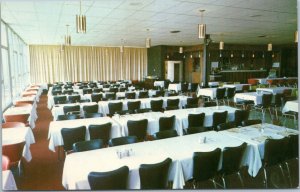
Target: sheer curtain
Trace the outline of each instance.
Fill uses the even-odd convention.
[[[77,81],[100,80],[118,80],[122,79],[141,80],[147,73],[147,48],[131,48],[125,47],[122,54],[119,47],[99,47],[77,46],[64,46],[62,51],[61,46],[51,45],[29,45],[30,56],[31,82],[35,83],[46,82],[51,83],[59,81]]]

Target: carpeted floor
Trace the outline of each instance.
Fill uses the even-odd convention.
[[[58,161],[57,154],[49,150],[48,147],[49,142],[48,137],[48,132],[49,124],[52,120],[51,111],[47,107],[47,96],[48,95],[44,94],[40,97],[40,101],[37,108],[38,118],[36,122],[36,126],[33,131],[35,138],[35,144],[31,145],[30,149],[32,154],[32,159],[29,163],[23,160],[24,164],[24,170],[23,174],[19,177],[15,173],[15,177],[17,184],[18,190],[64,190],[62,184],[62,179],[63,161]]]

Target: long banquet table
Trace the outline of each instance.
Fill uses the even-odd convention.
[[[268,124],[260,125],[261,124],[240,128],[235,128],[225,131],[216,132],[212,131],[172,138],[147,142],[138,143],[83,152],[70,154],[66,156],[63,172],[62,185],[69,190],[89,190],[90,188],[87,178],[88,172],[95,171],[102,172],[114,170],[122,166],[128,166],[130,170],[127,185],[127,189],[140,189],[140,180],[138,171],[140,164],[147,164],[160,162],[168,157],[172,159],[172,164],[169,170],[169,181],[173,181],[173,189],[183,189],[185,182],[191,178],[193,173],[193,153],[200,151],[211,151],[217,148],[231,147],[241,145],[244,141],[248,144],[242,160],[242,165],[248,166],[248,172],[252,177],[256,176],[262,165],[262,160],[264,152],[264,143],[267,138],[281,138],[290,134],[298,134],[298,131],[287,129],[281,127]],[[119,159],[117,155],[117,151],[121,151],[125,149],[132,150],[133,155]],[[206,143],[200,143],[199,140],[206,136]],[[222,169],[222,155],[219,164],[219,169]],[[264,126],[264,132],[261,131],[261,126]]]
[[[28,162],[31,161],[32,157],[30,150],[30,145],[35,143],[35,139],[32,131],[30,127],[18,127],[14,128],[2,128],[2,145],[14,144],[17,143],[25,141],[25,145],[23,151],[23,156]]]
[[[191,114],[201,113],[205,113],[204,125],[205,127],[209,127],[212,126],[213,121],[213,117],[212,117],[214,112],[221,112],[228,111],[228,121],[233,121],[234,119],[234,114],[237,109],[232,107],[226,106],[215,106],[213,107],[204,107],[194,108],[175,110],[165,111],[164,113],[171,116],[171,115],[175,115],[177,120],[176,123],[176,128],[177,126],[179,131],[180,129],[182,134],[183,131],[182,130],[187,128],[188,126],[188,115]]]
[[[124,136],[122,133],[120,126],[115,121],[108,117],[103,117],[99,118],[95,118],[81,119],[70,120],[58,121],[54,121],[50,122],[48,135],[49,143],[49,149],[54,152],[55,152],[55,147],[64,145],[61,133],[61,129],[64,128],[72,128],[82,126],[86,126],[87,129],[86,134],[86,140],[90,140],[90,135],[88,130],[88,126],[91,125],[104,124],[110,122],[112,123],[110,138],[112,138]]]
[[[292,101],[287,101],[284,106],[282,110],[283,114],[284,113],[288,111],[298,112],[299,108],[299,104],[298,100],[294,100]]]

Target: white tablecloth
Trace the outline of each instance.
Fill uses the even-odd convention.
[[[177,121],[175,122],[179,124],[175,126],[180,128],[178,129],[182,131],[182,130],[188,128],[188,115],[191,114],[205,113],[204,126],[207,127],[212,126],[213,121],[212,116],[214,112],[219,112],[228,111],[228,121],[233,121],[234,119],[234,114],[237,109],[232,107],[224,106],[221,106],[217,107],[203,107],[187,109],[174,110],[166,111],[163,113],[170,115],[175,115],[177,120]]]
[[[33,133],[30,127],[19,127],[15,128],[2,128],[2,145],[5,145],[18,143],[24,141],[25,141],[25,145],[23,151],[23,156],[27,161],[31,161],[32,157],[30,150],[30,145],[34,143],[35,143],[35,141]]]
[[[287,101],[284,106],[282,110],[283,114],[284,113],[288,111],[298,112],[298,107],[299,105],[298,100],[293,100],[295,101]]]
[[[287,89],[291,89],[293,88],[285,87],[274,87],[272,88],[258,88],[257,87],[256,92],[260,93],[258,92],[268,92],[273,94],[282,93],[283,93],[283,91]]]
[[[80,114],[82,118],[84,115],[83,106],[84,106],[96,105],[98,103],[94,102],[86,102],[88,103],[68,104],[58,104],[53,107],[51,111],[52,112],[53,120],[57,120],[58,115],[64,115],[63,107],[66,106],[71,106],[80,105]],[[99,113],[99,108],[98,111]]]
[[[65,188],[69,190],[89,190],[90,188],[87,178],[89,172],[94,171],[101,172],[114,170],[122,166],[128,166],[130,170],[128,180],[127,189],[140,189],[140,185],[139,168],[140,164],[147,164],[160,162],[168,157],[172,159],[172,163],[169,170],[169,181],[173,181],[173,189],[183,189],[185,182],[192,177],[193,171],[193,152],[200,151],[211,151],[217,148],[222,148],[229,146],[237,146],[242,144],[241,140],[212,131],[201,133],[148,142],[143,142],[127,145],[106,148],[102,149],[70,154],[66,156],[63,172],[62,183]],[[132,149],[134,155],[120,159],[117,157],[116,150]],[[250,158],[245,152],[243,164],[248,166]],[[199,144],[199,136],[207,138],[207,143]],[[221,168],[222,157],[219,163],[219,168]]]
[[[113,116],[113,119],[120,124],[120,125],[122,129],[122,135],[124,135],[128,136],[128,132],[127,121],[130,120],[136,120],[147,119],[148,121],[147,133],[150,135],[152,135],[157,132],[159,131],[159,118],[162,117],[167,117],[172,116],[159,112],[146,112],[148,113],[134,114],[118,116]],[[177,131],[179,135],[183,135],[183,133],[177,125],[179,124],[177,123],[175,123],[174,129],[177,130]]]
[[[29,118],[28,119],[29,124],[32,129],[35,128],[35,121],[36,121],[38,117],[37,114],[36,105],[34,104],[33,106],[29,107],[11,107],[6,110],[3,114],[4,116],[7,115],[14,115],[25,114],[29,114]]]
[[[268,79],[273,80],[284,80],[293,79],[297,79],[297,77],[289,77],[287,78],[257,78],[258,81],[259,79],[259,83],[262,84],[268,84],[267,80],[270,80]]]
[[[7,171],[2,171],[2,190],[18,190],[16,184],[14,177],[11,171],[9,170],[5,170]]]
[[[236,91],[241,91],[244,85],[249,85],[250,87],[250,84],[224,84],[223,86],[224,88],[228,87],[231,88],[235,87],[236,89]]]
[[[199,88],[197,93],[197,97],[202,96],[206,96],[212,98],[210,99],[214,99],[216,96],[216,92],[217,88]]]
[[[158,86],[162,88],[164,88],[164,81],[154,81],[154,86]]]
[[[112,138],[124,136],[118,123],[115,122],[115,121],[108,117],[103,117],[99,118],[95,118],[81,119],[72,120],[58,121],[54,121],[50,122],[48,135],[49,143],[49,148],[50,150],[55,152],[55,147],[64,145],[61,133],[61,129],[64,128],[72,128],[82,126],[86,126],[87,130],[86,135],[86,140],[90,140],[90,135],[88,130],[88,126],[93,124],[104,124],[110,122],[112,123],[110,138]]]
[[[253,125],[245,127],[240,128],[236,128],[228,130],[222,131],[219,133],[230,136],[233,138],[238,139],[247,143],[252,146],[251,150],[249,150],[245,152],[249,154],[248,157],[249,167],[248,172],[250,175],[255,177],[262,166],[262,161],[260,160],[264,158],[264,147],[265,141],[268,137],[271,138],[278,139],[282,138],[288,134],[299,134],[299,132],[295,130],[290,129],[286,129],[283,127],[278,126],[270,124],[256,124],[258,125]],[[261,127],[264,127],[263,132],[261,128]],[[285,131],[288,130],[287,132]]]
[[[260,94],[255,93],[257,92],[248,92],[246,93],[236,93],[234,97],[234,102],[237,102],[243,100],[249,100],[254,101],[255,105],[263,103],[262,102],[262,95]]]
[[[99,104],[99,111],[105,115],[109,114],[108,102],[109,103],[123,102],[123,106],[122,110],[128,110],[127,103],[129,101],[141,101],[141,105],[140,107],[141,109],[146,108],[151,108],[151,100],[163,100],[163,107],[164,109],[167,105],[167,100],[170,99],[175,99],[179,98],[179,108],[181,108],[187,104],[187,96],[172,96],[168,97],[163,97],[151,98],[133,99],[116,100],[108,101],[101,101],[97,104]]]
[[[208,82],[208,85],[209,87],[214,86],[219,86],[219,82]]]
[[[173,90],[177,92],[181,91],[181,84],[179,83],[180,84],[170,83],[168,87],[168,90]]]

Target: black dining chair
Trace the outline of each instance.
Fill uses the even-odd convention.
[[[103,92],[103,89],[101,88],[93,88],[92,93],[92,94],[97,93]]]
[[[72,114],[80,114],[80,105],[72,105],[70,106],[63,106],[63,110],[65,115]]]
[[[288,178],[289,184],[291,188],[295,188],[299,186],[299,135],[289,135],[288,138],[288,144],[285,161],[284,161],[288,174]]]
[[[112,124],[111,122],[107,122],[109,123],[101,124],[92,124],[88,126],[88,128],[90,135],[90,139],[100,139],[102,140],[104,145],[107,146],[108,144],[109,139],[110,139]]]
[[[129,173],[129,169],[126,165],[115,170],[106,172],[90,172],[88,175],[88,180],[91,190],[125,190],[127,187],[128,177]]]
[[[154,112],[162,112],[163,110],[163,100],[151,100],[150,102],[151,110]]]
[[[237,127],[238,126],[242,126],[242,122],[248,120],[249,116],[249,111],[247,110],[236,110],[235,112],[234,121]]]
[[[284,172],[283,167],[282,167],[286,158],[286,153],[288,150],[288,139],[289,138],[285,137],[281,139],[267,139],[265,140],[264,151],[263,168],[264,174],[264,180],[265,188],[270,188],[272,183],[274,185],[271,187],[280,188],[285,188],[289,185],[285,182],[285,176]],[[274,168],[279,168],[279,172],[280,174],[279,175],[277,170],[276,174],[277,172],[277,177],[279,177],[278,181],[280,181],[280,183],[271,182],[270,176],[276,169]],[[275,186],[277,185],[283,185],[283,187]]]
[[[186,103],[185,108],[197,108],[199,106],[198,101],[199,103],[199,99],[196,97],[192,97],[194,98],[187,98],[187,105]]]
[[[253,108],[254,111],[260,110],[263,116],[263,120],[265,118],[265,114],[266,110],[269,110],[269,113],[272,120],[271,106],[272,100],[273,95],[271,94],[263,94],[262,97],[262,103],[260,104],[255,105]],[[256,114],[257,116],[257,113]]]
[[[215,99],[217,103],[217,107],[218,106],[222,103],[225,103],[224,100],[225,102],[224,98],[225,100],[225,95],[226,89],[224,88],[217,88],[216,91],[216,98]]]
[[[123,103],[121,102],[109,102],[108,105],[109,111],[109,115],[112,116],[116,113],[122,111],[123,105]]]
[[[84,116],[84,118],[93,118],[101,117],[105,116],[101,113],[85,113]]]
[[[174,110],[179,109],[179,99],[167,99],[167,105],[166,110]]]
[[[58,115],[57,117],[57,121],[68,120],[80,119],[80,115],[76,114],[70,114],[66,115]]]
[[[65,89],[63,92],[63,94],[68,95],[72,95],[74,91],[73,89]]]
[[[159,120],[159,131],[170,130],[174,129],[175,123],[175,115],[168,117],[160,117]]]
[[[163,161],[158,163],[152,164],[141,164],[139,170],[141,189],[144,190],[163,189],[167,189],[168,187],[168,181],[169,169],[172,162],[172,158],[168,158]]]
[[[64,144],[63,147],[65,152],[67,153],[73,150],[73,144],[77,142],[84,141],[85,141],[86,129],[86,127],[84,126],[79,126],[81,127],[69,128],[63,128],[61,129],[61,133],[63,140]]]
[[[125,98],[128,99],[135,99],[136,93],[134,92],[126,92],[125,94]]]
[[[108,100],[116,100],[116,93],[114,92],[106,92],[105,95],[105,99]]]
[[[212,181],[215,189],[216,187],[215,177],[218,175],[218,168],[221,155],[221,150],[220,148],[216,148],[215,150],[207,152],[194,152],[193,157],[193,175],[192,180],[194,189],[201,189],[201,183],[205,181]]]
[[[103,148],[104,144],[103,146],[103,141],[100,139],[92,139],[94,140],[83,141],[77,142],[73,144],[73,152],[82,152],[92,150],[99,149]]]
[[[217,102],[213,101],[208,101],[203,103],[203,107],[210,107],[217,106]]]
[[[179,136],[178,135],[178,134],[176,130],[163,130],[165,131],[160,131],[155,133],[154,136],[154,137],[156,140],[165,139],[175,137]]]
[[[225,189],[228,188],[233,188],[233,186],[230,186],[229,183],[235,183],[236,185],[236,180],[233,181],[235,182],[226,182],[226,177],[230,175],[237,174],[239,178],[240,182],[241,185],[237,187],[242,188],[244,187],[244,184],[243,179],[240,173],[241,165],[244,154],[247,147],[247,143],[243,143],[239,146],[235,147],[225,147],[223,150],[223,156],[221,173],[224,187]]]
[[[156,94],[152,96],[155,97],[164,97],[165,93],[165,91],[161,90],[156,91]]]
[[[137,137],[135,136],[126,136],[122,137],[119,137],[110,139],[109,141],[109,145],[110,147],[117,146],[121,145],[132,144],[137,142]]]
[[[149,94],[148,91],[139,91],[139,98],[149,98]]]
[[[212,124],[213,130],[217,130],[217,125],[224,123],[226,123],[227,119],[228,111],[223,111],[225,112],[214,112],[213,115],[213,126]]]
[[[92,92],[91,97],[92,102],[96,102],[97,103],[102,100],[102,96],[103,98],[102,94],[97,93],[93,93]]]
[[[148,123],[148,119],[144,119],[140,120],[129,120],[127,121],[128,133],[129,136],[136,136],[138,141],[144,141],[146,140],[147,130]]]
[[[81,99],[80,95],[69,95],[68,98],[68,102],[71,103],[79,103]]]
[[[55,89],[57,90],[52,90],[52,95],[54,96],[61,95],[62,94],[62,90],[60,89]]]
[[[230,102],[232,102],[235,95],[236,88],[234,87],[229,87],[227,88],[226,89],[226,93],[227,93],[225,97],[224,97],[227,102],[228,107],[230,104]]]
[[[127,103],[128,111],[131,113],[135,113],[137,109],[140,109],[141,101],[137,100],[138,101],[128,101]]]
[[[217,126],[217,131],[221,131],[233,128],[237,127],[236,126],[235,122],[225,122],[227,123],[222,123],[218,125]]]
[[[92,88],[84,88],[83,90],[83,94],[92,94],[93,92]]]
[[[99,108],[98,104],[94,104],[96,105],[84,105],[83,108],[84,113],[97,113],[98,112],[98,108]]]
[[[137,109],[136,112],[137,113],[144,113],[151,112],[151,109],[149,108],[145,108],[141,109]]]
[[[248,126],[257,124],[261,124],[262,122],[262,120],[260,119],[252,119],[250,120],[246,120],[242,121],[242,126]]]
[[[55,96],[53,97],[54,103],[55,104],[65,104],[67,100],[67,97],[65,96]]]

